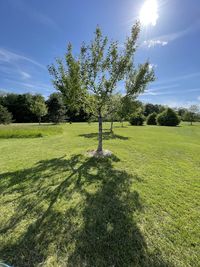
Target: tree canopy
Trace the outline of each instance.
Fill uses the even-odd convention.
[[[31,104],[31,112],[32,110],[33,114],[35,114],[38,119],[39,123],[41,122],[41,118],[47,114],[47,108],[45,102],[44,97],[43,97],[40,95],[35,95],[34,97],[33,95],[33,100]]]
[[[119,45],[117,41],[109,41],[107,36],[103,36],[101,29],[97,27],[94,35],[94,39],[88,44],[83,43],[80,49],[80,54],[76,57],[72,55],[72,45],[69,44],[63,60],[57,58],[55,66],[53,63],[49,68],[49,71],[53,78],[53,83],[56,89],[62,93],[68,104],[68,108],[72,109],[79,107],[83,107],[98,117],[99,129],[99,135],[97,153],[103,153],[102,140],[102,115],[105,108],[111,98],[116,92],[117,86],[119,82],[124,81],[127,98],[135,98],[145,90],[149,82],[151,82],[155,80],[154,72],[148,61],[138,66],[134,66],[134,57],[137,47],[137,41],[140,30],[140,26],[137,22],[132,28],[131,33],[124,43],[123,48]]]
[[[11,123],[12,119],[12,114],[9,112],[8,112],[7,108],[3,107],[5,106],[0,105],[0,124],[7,124]]]

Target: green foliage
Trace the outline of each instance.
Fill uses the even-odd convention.
[[[64,59],[59,59],[59,57],[56,61],[56,65],[52,64],[49,68],[49,72],[53,79],[52,81],[55,88],[61,93],[62,93],[67,109],[70,113],[79,111],[80,108],[84,107],[86,99],[86,91],[81,78],[81,73],[80,64],[79,60],[74,57],[72,53],[72,46],[69,42],[68,48],[67,46],[67,51],[64,56]]]
[[[109,100],[109,101],[106,106],[106,119],[109,120],[118,120],[118,111],[121,107],[122,97],[120,94],[115,94],[117,95],[112,95]]]
[[[154,112],[150,114],[147,118],[147,125],[157,125],[157,119],[156,121],[157,113]]]
[[[157,124],[161,126],[175,126],[179,125],[180,121],[180,119],[177,114],[173,109],[169,108],[166,109],[166,110],[161,113],[157,116]]]
[[[182,108],[178,108],[177,111],[178,116],[180,117],[183,122],[185,120],[185,116],[188,111],[188,109],[184,108],[180,107]]]
[[[164,111],[166,108],[165,106],[156,104],[154,104],[148,103],[144,105],[144,115],[147,117],[151,114],[155,112],[157,114],[158,114]]]
[[[145,118],[142,113],[135,113],[131,115],[129,119],[130,124],[133,125],[138,126],[142,126],[144,124]]]
[[[62,95],[57,93],[52,93],[47,101],[48,113],[49,122],[50,121],[56,123],[62,122],[65,121],[66,117],[66,108],[63,102]]]
[[[33,101],[31,105],[31,111],[37,116],[39,123],[41,122],[41,118],[46,115],[48,111],[47,112],[47,108],[45,102],[44,97],[40,95],[37,95],[33,96]]]
[[[139,23],[136,23],[132,28],[130,36],[125,41],[123,49],[119,47],[118,42],[109,41],[107,37],[103,35],[101,30],[98,26],[96,29],[94,38],[89,45],[82,44],[80,54],[77,59],[72,54],[72,47],[70,43],[65,58],[65,64],[63,64],[62,60],[57,60],[57,66],[53,65],[49,67],[49,71],[53,78],[53,83],[56,89],[62,93],[68,103],[73,107],[81,106],[90,111],[88,113],[98,117],[99,125],[99,137],[98,152],[102,152],[102,117],[107,104],[112,103],[111,99],[114,94],[116,94],[116,89],[119,82],[124,81],[127,97],[134,99],[140,94],[143,93],[148,83],[155,79],[153,70],[148,62],[141,64],[137,67],[134,66],[133,61],[137,46],[136,44],[140,29]]]
[[[200,110],[198,106],[196,105],[192,105],[189,109],[185,111],[183,118],[184,121],[189,121],[191,124],[191,126],[193,122],[200,120]]]
[[[12,115],[14,123],[15,122],[35,122],[37,121],[37,117],[33,113],[30,108],[32,104],[33,100],[33,95],[29,94],[5,94],[7,95],[0,96],[0,103],[8,109],[8,110]]]
[[[22,126],[12,125],[12,126],[0,128],[0,139],[15,138],[33,138],[42,137],[60,134],[64,131],[63,130],[61,127],[51,126],[41,126],[39,127],[27,125],[28,126]]]
[[[12,114],[8,112],[7,108],[3,107],[5,106],[0,105],[0,124],[8,124],[12,122]]]
[[[129,118],[131,114],[139,112],[139,113],[143,111],[143,106],[142,102],[136,100],[131,98],[132,97],[124,96],[121,100],[121,104],[118,110],[118,116],[120,121],[122,122],[129,119]]]

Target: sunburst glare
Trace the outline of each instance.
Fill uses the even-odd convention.
[[[146,0],[141,8],[139,16],[139,19],[142,25],[146,26],[149,25],[155,26],[157,22],[158,16],[159,18],[158,11],[158,5],[157,0]]]

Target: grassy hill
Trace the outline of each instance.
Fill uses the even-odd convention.
[[[199,266],[200,258],[200,233],[199,229],[200,215],[199,211],[200,195],[200,123],[193,126],[183,125],[175,128],[151,126],[135,127],[126,125],[123,129],[119,124],[115,124],[114,135],[108,134],[109,123],[104,123],[104,148],[113,151],[113,157],[95,159],[87,156],[86,151],[97,147],[97,124],[78,123],[73,125],[48,126],[47,134],[36,136],[15,136],[22,138],[0,139],[0,258],[6,263],[16,266],[102,266],[177,266]],[[23,128],[23,133],[35,127],[40,131],[38,126],[30,125],[0,126],[0,134],[11,127],[13,132],[17,129]],[[56,127],[54,131],[49,128]]]

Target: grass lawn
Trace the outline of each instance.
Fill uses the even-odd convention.
[[[89,266],[93,267],[150,266],[154,267],[163,266],[200,266],[200,124],[194,126],[168,127],[147,126],[139,127],[128,126],[121,128],[119,124],[115,124],[114,135],[108,134],[109,124],[105,122],[104,148],[111,150],[114,156],[108,158],[90,158],[85,155],[86,150],[97,148],[97,124],[76,123],[59,126],[64,130],[55,135],[48,135],[41,138],[22,138],[0,139],[0,259],[6,263],[16,267],[37,266],[81,267]],[[33,128],[35,125],[27,126],[21,126]],[[5,126],[10,127],[21,127],[19,126]]]
[[[58,126],[45,124],[39,126],[35,124],[29,124],[28,126],[25,124],[14,124],[12,125],[7,126],[1,125],[0,128],[0,138],[35,138],[47,136],[52,135],[59,134],[63,132],[63,130],[62,128]]]

